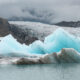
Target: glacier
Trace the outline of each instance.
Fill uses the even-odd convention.
[[[57,30],[50,35],[45,38],[43,43],[42,41],[38,40],[29,45],[22,44],[20,43],[10,34],[2,38],[0,38],[0,55],[5,56],[16,56],[14,57],[18,56],[22,56],[21,57],[23,56],[32,55],[39,55],[50,54],[55,52],[59,52],[64,48],[72,48],[76,50],[78,52],[80,52],[80,38],[72,35],[73,34],[69,34],[68,32],[61,28],[58,28]]]

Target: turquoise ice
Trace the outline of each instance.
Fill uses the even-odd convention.
[[[47,37],[45,38],[44,42],[45,46],[44,46],[46,53],[58,52],[63,48],[73,48],[79,52],[80,52],[80,38],[72,35],[65,31],[64,29],[60,28],[58,29],[53,33]]]
[[[63,48],[73,48],[79,52],[80,52],[80,38],[78,37],[76,37],[70,34],[63,29],[61,28],[58,29],[50,35],[45,38],[44,42],[43,42],[39,40],[36,41],[29,45],[21,44],[11,35],[9,35],[3,38],[0,38],[1,42],[0,40],[0,54],[3,55],[8,55],[6,56],[13,55],[19,55],[23,56],[21,55],[34,54],[44,54],[48,53],[49,54],[54,52],[58,52]]]
[[[0,45],[0,54],[5,55],[10,55],[11,54],[12,56],[12,53],[20,53],[18,54],[23,53],[23,54],[27,53],[27,45],[23,44],[23,45],[16,41],[16,39],[11,35],[9,35],[3,38],[1,38]]]

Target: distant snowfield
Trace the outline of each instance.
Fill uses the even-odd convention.
[[[44,34],[44,37],[44,38],[55,31],[56,29],[60,27],[61,26],[51,25],[37,22],[33,22],[23,21],[9,21],[10,24],[18,25],[19,27],[31,29],[31,30],[36,32],[38,35]],[[75,28],[73,27],[62,27],[63,29],[76,36],[80,36],[80,27]],[[42,36],[43,36],[43,35],[42,35]]]

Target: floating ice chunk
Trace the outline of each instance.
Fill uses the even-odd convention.
[[[40,61],[40,62],[45,64],[46,62],[46,64],[49,63],[80,63],[80,53],[78,53],[75,49],[71,48],[63,48],[60,52],[56,53],[49,54],[45,55],[42,57],[41,57],[39,61]]]
[[[23,45],[16,41],[15,37],[14,39],[12,35],[9,35],[1,39],[0,44],[0,54],[5,55],[7,55],[13,53],[23,53],[21,54],[27,53],[27,46],[23,44]]]
[[[57,54],[57,58],[58,56],[57,60],[58,58],[59,62],[62,62],[73,63],[71,62],[76,63],[80,63],[80,53],[75,50],[76,49],[70,48],[63,48],[60,53]]]
[[[58,29],[52,34],[45,38],[44,43],[45,44],[44,48],[46,49],[46,53],[58,52],[63,48],[73,48],[79,52],[80,52],[80,38],[78,38],[70,34],[61,28]]]

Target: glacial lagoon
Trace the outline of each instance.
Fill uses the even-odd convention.
[[[51,64],[47,65],[49,64],[34,65],[0,65],[0,80],[80,80],[80,64],[75,64],[77,63],[71,64],[67,63],[69,64]]]

